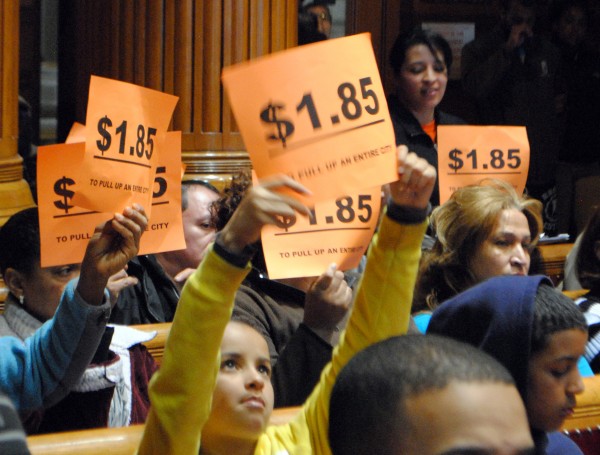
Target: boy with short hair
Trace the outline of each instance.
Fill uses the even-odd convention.
[[[490,279],[460,294],[441,305],[433,314],[427,333],[447,336],[476,346],[494,357],[510,371],[524,401],[537,453],[581,454],[580,450],[565,436],[556,432],[561,426],[565,418],[571,415],[576,404],[575,396],[585,389],[576,363],[584,352],[587,340],[587,327],[584,317],[572,300],[555,290],[547,278],[540,276],[502,276]]]
[[[341,371],[334,386],[330,402],[329,437],[333,455],[373,455],[382,454],[427,455],[469,453],[501,453],[509,455],[532,454],[533,444],[528,427],[525,409],[509,372],[489,355],[467,344],[439,336],[406,335],[391,338],[371,346],[356,355]]]

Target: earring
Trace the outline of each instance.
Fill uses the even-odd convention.
[[[24,304],[25,299],[23,294],[22,293],[19,297],[19,302],[22,307]]]

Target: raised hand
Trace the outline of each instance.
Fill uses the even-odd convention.
[[[80,277],[77,289],[83,298],[90,304],[101,304],[104,290],[110,276],[116,274],[125,267],[128,261],[137,255],[141,236],[147,225],[147,218],[143,208],[136,203],[133,207],[126,207],[121,215],[116,212],[113,219],[97,227],[88,245],[82,264]]]
[[[420,209],[426,208],[429,202],[430,197],[434,187],[437,175],[435,168],[428,163],[425,159],[419,157],[414,152],[409,152],[407,146],[401,145],[397,148],[399,165],[398,170],[399,179],[395,182],[389,184],[389,190],[390,196],[394,203],[402,206]]]
[[[353,296],[352,291],[344,279],[344,273],[338,270],[336,264],[331,264],[323,274],[314,281],[306,295],[305,302],[303,323],[312,330],[328,342],[333,342],[333,336],[337,333],[351,305]]]
[[[119,295],[122,290],[128,287],[136,285],[138,283],[138,279],[133,276],[129,276],[127,273],[127,267],[126,267],[115,274],[111,275],[108,280],[106,287],[109,291],[111,306],[114,306],[116,303]]]
[[[287,176],[279,175],[265,179],[258,185],[249,190],[227,224],[221,232],[221,239],[225,247],[233,253],[241,253],[245,247],[254,243],[260,239],[261,230],[264,225],[271,224],[281,227],[286,227],[281,217],[288,217],[294,219],[298,213],[308,216],[310,212],[308,208],[298,200],[291,196],[275,191],[286,188],[300,194],[310,194],[309,190],[299,183]]]

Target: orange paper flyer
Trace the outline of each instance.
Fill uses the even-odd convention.
[[[43,146],[38,148],[37,168],[38,206],[40,222],[41,266],[45,267],[76,263],[80,263],[83,258],[87,244],[97,225],[112,218],[114,213],[93,211],[76,206],[73,201],[80,187],[79,169],[85,153],[85,143],[80,143]],[[140,245],[140,254],[144,254],[183,249],[185,245],[182,222],[181,207],[181,132],[168,132],[166,153],[160,158],[153,187],[153,210],[149,221],[147,230],[142,237]],[[122,212],[125,205],[114,211]]]
[[[285,173],[308,187],[315,195],[313,199],[327,200],[390,182],[397,178],[395,137],[369,34],[360,34],[290,49],[224,69],[222,77],[235,117],[258,177],[262,178],[278,173]]]
[[[186,245],[184,237],[181,204],[181,131],[167,132],[165,139],[165,145],[164,152],[159,157],[153,186],[152,213],[148,223],[148,228],[142,237],[139,254],[146,254],[185,249]]]
[[[370,242],[379,218],[381,199],[381,187],[375,187],[333,200],[319,201],[313,207],[309,218],[298,216],[295,221],[284,228],[268,225],[263,228],[261,237],[269,278],[276,279],[316,276],[321,275],[331,263],[336,263],[339,270],[347,270],[357,267]]]
[[[37,176],[38,206],[40,225],[41,266],[46,267],[78,263],[82,261],[88,242],[94,232],[95,226],[112,218],[113,213],[103,213],[78,207],[73,202],[73,198],[80,187],[81,183],[78,172],[85,153],[85,143],[80,142],[71,144],[59,144],[39,147],[37,154]]]
[[[67,138],[65,143],[69,144],[81,142],[85,142],[86,134],[86,126],[78,122],[74,122],[70,130]]]
[[[81,178],[81,188],[73,201],[79,206],[98,211],[113,212],[117,209],[137,202],[145,208],[147,214],[151,214],[152,188],[157,159],[160,155],[168,126],[178,98],[174,96],[132,84],[110,79],[92,76],[90,82],[90,87],[86,123],[86,152],[79,174]]]
[[[439,126],[437,130],[438,138],[438,175],[440,191],[440,203],[445,203],[456,189],[469,185],[479,183],[482,179],[493,178],[504,180],[512,185],[519,194],[523,193],[528,175],[530,151],[526,130],[524,126],[481,126],[457,125],[455,126]]]

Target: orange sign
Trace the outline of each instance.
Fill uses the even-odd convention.
[[[76,206],[73,201],[81,186],[79,171],[85,152],[85,143],[80,143],[43,146],[38,148],[37,168],[38,206],[40,220],[41,248],[41,266],[46,267],[81,262],[88,242],[94,230],[95,226],[112,218],[112,213],[93,211]],[[185,248],[181,215],[181,132],[169,132],[166,137],[166,152],[160,156],[153,188],[153,210],[148,225],[148,230],[141,239],[140,254],[146,254]]]
[[[284,229],[269,225],[263,228],[261,237],[269,278],[276,279],[298,277],[319,276],[332,263],[336,263],[339,270],[347,270],[357,267],[369,244],[378,221],[381,202],[381,188],[380,186],[334,200],[322,201],[315,204],[308,219],[299,215],[293,223],[289,223]]]
[[[469,185],[478,183],[485,178],[495,178],[504,180],[513,185],[519,194],[523,193],[528,173],[530,152],[526,128],[521,126],[472,126],[459,125],[455,126],[438,126],[438,175],[440,191],[440,203],[445,203],[456,189]]]
[[[174,96],[124,82],[92,76],[90,86],[86,123],[86,153],[79,171],[81,189],[74,198],[75,205],[98,211],[113,212],[136,202],[142,205],[149,215],[151,210],[152,188],[156,163],[164,143],[165,134],[178,98]]]
[[[38,205],[40,224],[41,266],[45,267],[76,263],[81,263],[89,240],[93,234],[95,226],[112,218],[112,213],[101,213],[78,207],[73,204],[73,198],[80,187],[80,181],[78,172],[85,153],[85,142],[70,144],[59,144],[39,147],[37,154],[37,175]]]
[[[82,123],[74,122],[69,133],[65,143],[70,144],[72,143],[85,142],[86,134],[86,127]]]
[[[139,254],[146,254],[185,249],[186,245],[183,230],[181,202],[181,178],[182,174],[181,153],[181,131],[166,132],[164,151],[158,159],[159,164],[156,169],[152,195],[152,213],[149,219],[147,232],[142,236]]]
[[[327,200],[396,180],[396,150],[393,129],[369,34],[361,34],[294,48],[224,69],[222,78],[237,122],[258,177],[262,178],[278,173],[286,173],[309,188],[315,195],[313,199]]]

